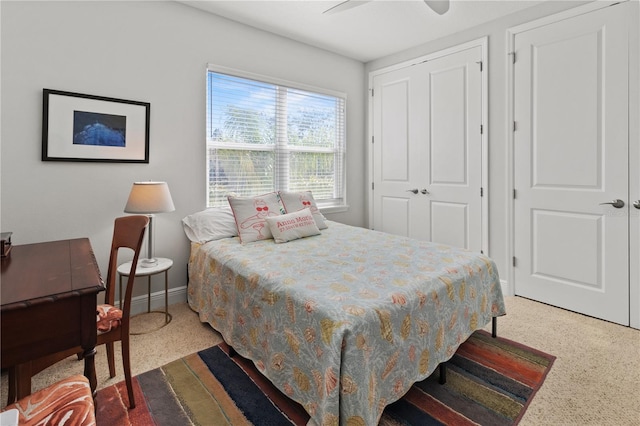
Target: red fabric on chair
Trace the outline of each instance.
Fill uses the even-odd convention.
[[[122,321],[123,313],[121,310],[111,305],[106,304],[102,304],[97,306],[97,328],[98,332],[108,332],[120,326]]]
[[[81,375],[75,375],[38,391],[6,407],[3,411],[14,409],[18,409],[19,425],[53,425],[78,426],[89,426],[96,425],[94,404],[91,389],[87,378]]]

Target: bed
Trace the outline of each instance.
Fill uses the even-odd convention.
[[[494,318],[506,314],[496,266],[491,259],[479,253],[327,221],[328,227],[318,235],[281,244],[266,240],[243,244],[235,237],[202,243],[192,242],[189,263],[188,303],[199,315],[201,321],[209,323],[237,353],[253,361],[258,369],[285,394],[302,404],[317,425],[376,425],[385,406],[401,398],[413,383],[429,376],[439,364],[451,358],[460,344]]]

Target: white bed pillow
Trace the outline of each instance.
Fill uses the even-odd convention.
[[[318,228],[314,217],[309,208],[275,217],[268,217],[266,220],[274,239],[276,243],[283,243],[297,239],[320,234],[320,230]]]
[[[302,210],[306,208],[309,208],[316,222],[318,229],[326,229],[327,227],[324,217],[317,206],[311,191],[292,192],[286,191],[280,191],[279,193],[280,199],[284,208],[287,213],[290,213]]]
[[[276,216],[281,216],[284,212],[276,192],[253,197],[238,197],[228,196],[228,200],[235,219],[235,223],[241,242],[244,243],[273,238],[270,229],[266,222],[266,218]]]
[[[204,243],[210,241],[233,237],[237,236],[238,234],[233,213],[229,206],[211,208],[189,215],[182,219],[183,227],[185,233],[189,240],[193,242]]]

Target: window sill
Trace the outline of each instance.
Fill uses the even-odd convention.
[[[326,214],[338,213],[347,212],[350,206],[346,205],[342,205],[340,206],[328,206],[326,207],[318,206],[320,210],[323,215]]]

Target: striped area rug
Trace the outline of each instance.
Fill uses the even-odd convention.
[[[128,400],[124,382],[99,390],[97,397],[97,425],[171,426],[169,425],[305,425],[310,418],[301,406],[288,398],[274,387],[255,368],[252,363],[239,356],[229,357],[227,347],[224,343],[183,358],[134,378],[136,409],[127,410]],[[477,331],[461,346],[448,364],[446,385],[438,384],[438,370],[424,381],[415,384],[405,396],[385,409],[380,425],[512,425],[517,424],[552,366],[555,357],[503,338],[493,338],[485,331]]]

